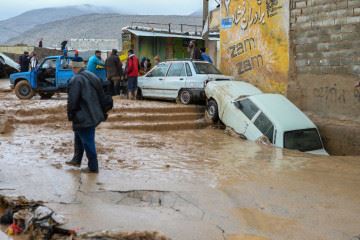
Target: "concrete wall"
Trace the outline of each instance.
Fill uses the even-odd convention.
[[[325,137],[325,141],[332,153],[341,154],[360,154],[360,89],[354,89],[355,82],[360,81],[360,0],[291,0],[290,5],[290,25],[291,61],[290,68],[291,72],[287,96],[303,110],[315,115],[314,117]]]
[[[71,39],[68,45],[69,49],[76,49],[82,51],[88,51],[95,50],[108,51],[114,49],[122,50],[122,41],[118,39]]]
[[[257,86],[267,92],[275,92],[286,93],[288,83],[289,63],[289,0],[268,1],[262,0],[231,0],[229,1],[222,1],[221,10],[221,15],[222,21],[220,34],[221,50],[221,70],[225,73],[247,81]]]

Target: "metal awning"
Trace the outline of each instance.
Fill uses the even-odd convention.
[[[188,34],[182,34],[174,33],[160,32],[154,31],[138,30],[130,28],[122,28],[123,32],[127,32],[136,35],[134,36],[149,37],[155,37],[174,38],[181,38],[199,40],[203,40],[202,36],[197,35],[199,36]],[[209,39],[209,40],[214,41],[218,41],[219,39],[220,38],[210,36]]]

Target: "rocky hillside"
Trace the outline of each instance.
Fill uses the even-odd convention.
[[[53,8],[47,8],[29,11],[15,17],[6,20],[0,21],[0,43],[4,43],[10,39],[17,37],[23,33],[23,32],[27,31],[40,24],[44,24],[55,21],[72,18],[72,17],[84,15],[94,13],[115,13],[112,9],[104,7],[100,7],[89,5],[80,5],[78,6],[72,6]]]
[[[192,16],[158,16],[152,15],[148,16],[142,15],[131,15],[109,14],[88,14],[90,15],[79,16],[35,26],[22,34],[6,41],[9,44],[17,44],[22,43],[32,45],[37,43],[38,39],[43,38],[45,47],[60,47],[60,42],[65,39],[78,38],[96,38],[121,39],[121,30],[123,27],[131,25],[132,22],[156,22],[178,24],[184,24],[201,25],[202,21],[202,17]]]

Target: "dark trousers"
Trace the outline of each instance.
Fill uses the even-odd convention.
[[[128,93],[127,88],[127,80],[123,80],[121,81],[120,82],[120,94],[122,94],[127,95],[127,91]]]
[[[120,87],[121,89],[120,81],[120,77],[119,79],[113,78],[111,79],[109,79],[110,85],[109,83],[109,88],[108,90],[111,95],[112,93],[112,96],[115,96],[120,95]]]
[[[81,129],[74,131],[75,138],[74,149],[74,157],[72,161],[81,164],[84,152],[85,151],[86,151],[86,155],[88,159],[88,166],[91,172],[92,171],[98,171],[98,164],[96,148],[95,141],[95,127],[92,127],[88,128]]]

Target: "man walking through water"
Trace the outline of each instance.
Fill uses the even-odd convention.
[[[67,112],[69,121],[72,121],[75,138],[74,149],[74,156],[72,160],[66,163],[67,165],[80,167],[85,150],[88,161],[88,168],[83,170],[83,172],[90,173],[98,173],[99,171],[95,140],[95,131],[97,126],[106,119],[106,112],[105,114],[101,103],[104,98],[104,93],[100,79],[94,74],[84,69],[85,66],[83,61],[79,61],[73,60],[70,65],[74,73],[73,77],[69,83]]]

